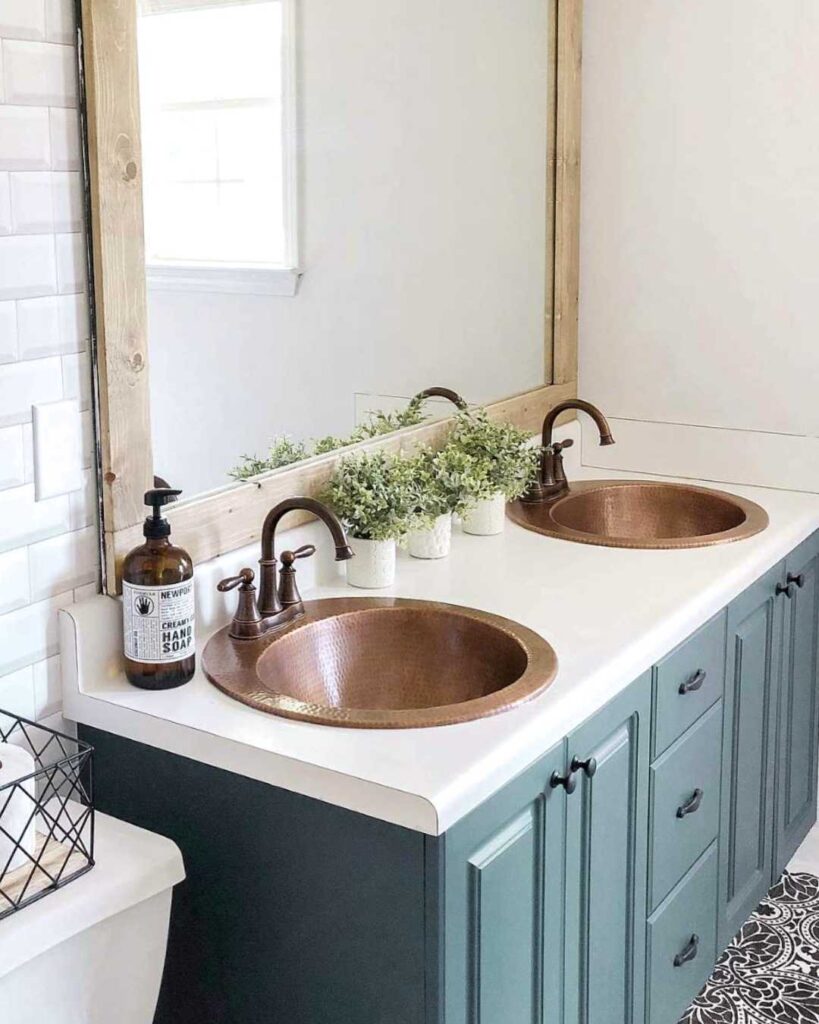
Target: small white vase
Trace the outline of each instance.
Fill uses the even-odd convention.
[[[447,556],[450,550],[451,534],[451,514],[445,514],[436,518],[430,528],[423,530],[416,530],[409,533],[408,540],[408,551],[411,556],[420,559],[437,559]]]
[[[351,537],[349,539],[354,556],[346,562],[347,578],[348,584],[354,587],[365,589],[378,589],[391,586],[395,582],[396,545],[394,540],[373,540]]]
[[[464,515],[462,521],[463,528],[466,533],[484,536],[500,534],[504,531],[505,521],[506,500],[503,493],[499,493],[481,501],[469,512]]]

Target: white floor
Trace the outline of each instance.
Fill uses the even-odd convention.
[[[819,823],[816,824],[809,833],[786,868],[791,872],[807,872],[819,876]]]

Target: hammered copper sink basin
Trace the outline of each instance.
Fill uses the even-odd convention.
[[[769,520],[766,511],[754,502],[723,491],[684,484],[630,480],[596,480],[572,483],[568,494],[552,502],[530,503],[516,501],[509,506],[508,513],[511,519],[527,529],[553,537],[584,543],[614,547],[655,549],[692,548],[737,541],[757,534],[766,528]]]
[[[533,698],[550,684],[557,674],[557,658],[552,647],[534,632],[510,620],[480,611],[447,604],[392,598],[340,598],[305,603],[305,615],[283,630],[256,640],[233,641],[224,628],[209,641],[203,655],[203,668],[210,681],[230,696],[254,708],[277,715],[317,723],[356,728],[412,728],[453,724],[495,715]]]

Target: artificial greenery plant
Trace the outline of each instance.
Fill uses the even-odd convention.
[[[405,409],[393,412],[371,411],[367,413],[367,420],[361,424],[347,437],[327,435],[308,442],[296,441],[287,436],[281,436],[274,439],[265,457],[243,455],[239,464],[227,474],[235,480],[245,480],[251,477],[298,462],[315,455],[325,454],[344,447],[407,427],[421,424],[426,418],[421,409],[421,402],[416,398],[411,401]]]
[[[414,460],[382,451],[351,454],[340,459],[322,498],[346,524],[351,536],[365,540],[397,540],[414,527],[420,500]]]
[[[536,477],[539,460],[539,448],[531,446],[529,435],[509,424],[490,420],[484,408],[475,408],[458,412],[448,445],[460,454],[461,464],[459,477],[465,503],[473,504],[502,493],[508,502],[521,496]]]

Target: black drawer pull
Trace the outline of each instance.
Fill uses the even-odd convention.
[[[680,684],[678,691],[680,695],[685,695],[689,693],[698,691],[702,686],[705,681],[708,673],[703,669],[699,669],[690,679]]]
[[[576,790],[577,782],[574,772],[570,771],[566,776],[561,776],[558,771],[554,771],[551,776],[550,781],[551,788],[563,787],[567,794],[571,794]]]
[[[789,584],[794,583],[798,588],[802,589],[805,584],[805,576],[803,573],[797,574],[789,573],[787,577],[787,581]]]
[[[793,598],[796,591],[794,581],[789,581],[787,584],[777,583],[776,588],[776,595],[779,596],[785,594],[789,599]]]
[[[697,811],[701,804],[704,794],[702,789],[697,788],[689,800],[679,807],[676,812],[676,817],[680,819]]]
[[[693,934],[684,949],[673,958],[673,966],[677,968],[682,966],[686,963],[696,958],[698,950],[699,938],[697,934]]]
[[[569,768],[573,772],[583,771],[588,778],[592,778],[595,774],[597,770],[597,764],[596,759],[592,757],[582,760],[575,756],[572,760]]]

